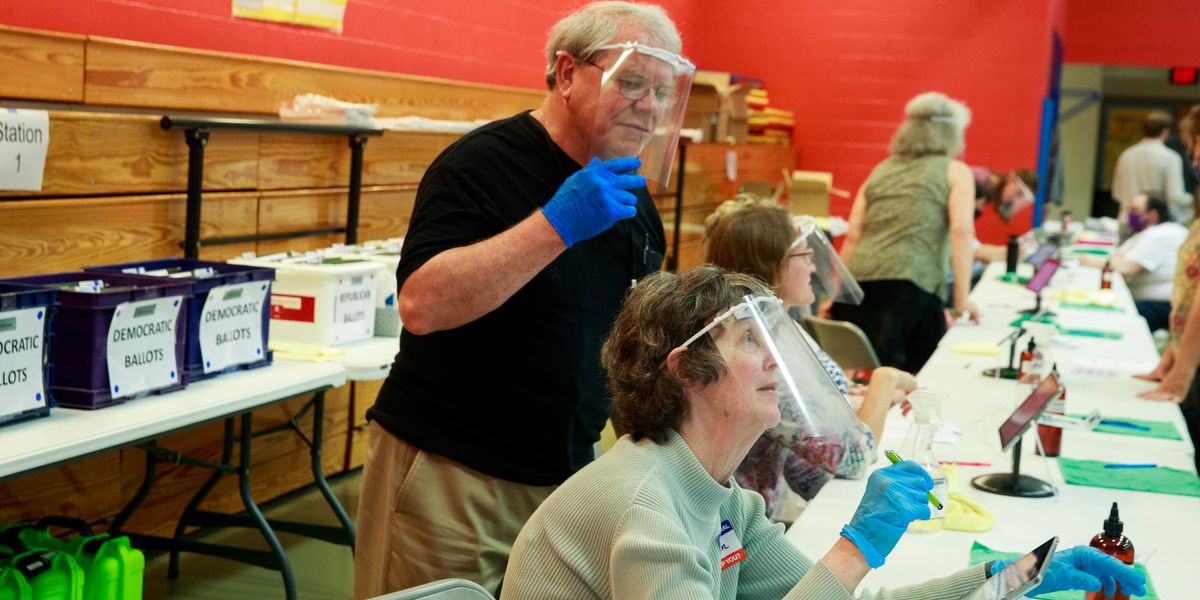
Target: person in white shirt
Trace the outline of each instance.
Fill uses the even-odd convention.
[[[1142,194],[1132,197],[1125,223],[1134,233],[1111,257],[1111,268],[1125,277],[1139,313],[1145,319],[1151,331],[1167,328],[1177,255],[1188,234],[1188,228],[1172,220],[1167,203],[1159,197]],[[1081,263],[1088,266],[1103,267],[1107,259],[1095,256],[1083,256]]]
[[[1111,189],[1112,196],[1119,206],[1118,220],[1124,222],[1132,199],[1139,194],[1153,194],[1167,200],[1174,221],[1189,222],[1193,215],[1193,196],[1184,189],[1183,162],[1179,155],[1169,149],[1164,143],[1171,125],[1171,116],[1161,111],[1152,111],[1144,120],[1142,126],[1144,138],[1121,153],[1115,166]]]

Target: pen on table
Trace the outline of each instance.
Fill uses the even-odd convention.
[[[1104,468],[1111,469],[1142,469],[1157,468],[1157,464],[1145,463],[1111,463],[1104,465]]]
[[[903,460],[900,457],[890,450],[886,450],[884,454],[893,465]],[[927,496],[931,503],[940,510],[944,508],[942,503],[934,496],[932,492],[928,492]]]
[[[988,462],[965,461],[942,460],[938,462],[941,464],[949,464],[961,466],[978,467],[988,467],[993,466]]]
[[[1148,431],[1151,429],[1146,426],[1124,421],[1116,420],[1102,419],[1099,424],[1142,431]]]

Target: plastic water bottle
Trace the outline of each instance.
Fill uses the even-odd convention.
[[[934,418],[935,414],[940,422],[942,402],[945,394],[925,389],[916,389],[906,397],[912,405],[914,421],[909,428],[899,454],[906,459],[914,461],[928,472],[934,481],[933,495],[942,502],[942,510],[930,503],[931,519],[914,521],[909,524],[908,532],[937,532],[944,528],[945,516],[944,508],[949,499],[947,476],[933,452],[932,444],[939,425]]]

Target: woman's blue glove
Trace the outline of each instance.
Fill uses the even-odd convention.
[[[631,218],[636,215],[637,196],[627,191],[647,186],[645,178],[640,175],[623,173],[635,171],[642,165],[639,158],[616,158],[601,162],[599,158],[593,158],[585,167],[568,177],[552,198],[541,210],[568,247],[603,232],[620,220]]]
[[[1106,595],[1113,596],[1116,585],[1120,585],[1122,593],[1133,596],[1145,595],[1145,577],[1132,567],[1094,548],[1083,546],[1076,546],[1054,554],[1038,586],[1025,595],[1031,597],[1042,594],[1066,590],[1079,590],[1094,592],[1103,589]],[[994,561],[991,570],[993,576],[1013,562],[1015,558]]]
[[[842,528],[841,535],[855,544],[863,554],[870,567],[877,568],[883,565],[886,557],[894,548],[911,521],[931,518],[927,495],[933,488],[934,482],[927,472],[914,462],[905,460],[873,472],[868,479],[862,500],[850,522]]]

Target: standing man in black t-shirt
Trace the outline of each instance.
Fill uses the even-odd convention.
[[[470,579],[497,593],[512,545],[524,522],[555,487],[589,462],[609,410],[598,353],[627,289],[639,278],[660,268],[665,246],[662,224],[647,189],[647,181],[666,181],[694,67],[679,55],[681,42],[673,23],[658,6],[598,1],[563,19],[551,30],[546,50],[548,95],[539,109],[483,126],[454,143],[431,164],[421,183],[397,273],[402,329],[399,354],[373,408],[359,509],[355,596],[365,598],[452,576]]]

